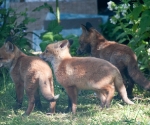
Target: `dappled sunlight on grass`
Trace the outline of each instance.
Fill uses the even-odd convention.
[[[100,110],[99,106],[95,105],[79,105],[77,110],[77,114],[76,115],[72,115],[72,113],[57,113],[53,115],[49,116],[47,116],[45,112],[35,111],[32,112],[30,116],[26,117],[22,117],[21,114],[23,114],[24,110],[19,110],[17,116],[12,110],[8,110],[1,112],[0,121],[1,121],[0,124],[4,124],[4,122],[7,124],[18,124],[26,125],[24,124],[35,125],[35,124],[42,125],[54,124],[59,125],[59,124],[64,125],[69,125],[71,124],[76,125],[80,124],[82,125],[87,124],[91,125],[101,124],[106,125],[106,124],[110,125],[115,124],[129,124],[129,123],[134,125],[139,123],[148,124],[149,120],[149,116],[150,112],[148,107],[141,103],[142,104],[136,104],[135,106],[131,106],[125,105],[121,108],[117,105],[112,105],[112,107],[108,109],[106,109]]]
[[[31,112],[30,116],[23,117],[22,114],[23,114],[27,107],[27,103],[28,103],[26,95],[24,97],[23,105],[21,109],[18,110],[17,114],[14,113],[13,107],[15,103],[15,96],[14,85],[13,83],[8,85],[6,89],[1,93],[0,94],[0,125],[130,125],[149,125],[150,123],[150,112],[149,108],[150,98],[148,97],[144,97],[142,96],[134,98],[135,105],[127,105],[121,100],[117,100],[113,99],[111,105],[111,107],[107,109],[105,108],[102,110],[100,107],[100,102],[96,97],[93,92],[89,91],[83,91],[78,97],[77,113],[78,114],[74,115],[70,112],[68,113],[64,113],[66,108],[67,108],[67,100],[68,98],[65,91],[59,86],[57,84],[55,87],[55,93],[60,94],[60,97],[57,101],[56,109],[56,113],[53,115],[46,115],[46,114],[49,110],[49,104],[41,95],[42,107],[42,111],[37,110],[36,108]]]

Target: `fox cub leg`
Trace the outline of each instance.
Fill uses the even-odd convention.
[[[68,106],[65,111],[67,114],[67,112],[71,112],[72,110],[72,102],[69,96],[68,97]]]
[[[38,88],[35,92],[34,96],[35,100],[35,106],[38,110],[42,110],[42,106],[39,93],[39,89]]]
[[[69,106],[71,106],[73,114],[76,114],[77,104],[77,94],[78,96],[77,88],[73,86],[71,87],[66,87],[65,89],[69,97],[69,103],[71,104],[68,105],[68,110],[70,107]]]
[[[33,91],[32,89],[28,88],[25,89],[28,99],[28,107],[24,114],[22,115],[29,115],[34,108],[35,104],[35,91],[37,90]]]
[[[114,95],[115,90],[114,86],[110,85],[109,85],[107,86],[106,86],[101,89],[96,91],[97,96],[100,100],[101,102],[100,106],[103,108],[105,108],[106,106],[106,108],[110,107],[110,104],[112,99]]]
[[[24,93],[24,88],[23,84],[21,84],[18,82],[17,81],[15,85],[16,93],[16,103],[15,110],[21,108],[22,106],[23,99]]]
[[[115,87],[112,85],[111,85],[107,87],[106,91],[107,91],[106,104],[105,103],[107,109],[108,108],[109,108],[112,100],[114,96],[115,91]]]
[[[51,103],[50,101],[50,113],[55,113],[56,101],[52,101]],[[48,94],[50,94],[53,93],[53,97],[54,96],[54,92],[53,81],[53,77],[52,77],[50,78],[49,79],[50,86],[51,92],[51,93]]]
[[[127,92],[128,97],[133,98],[133,94],[134,82],[131,77],[130,77],[128,73],[125,73],[126,78],[127,80],[125,84]]]
[[[106,99],[106,93],[102,91],[104,90],[98,90],[100,91],[96,91],[96,94],[97,96],[100,101],[100,105],[103,109],[105,107]]]
[[[19,84],[17,83],[15,84],[16,94],[16,101],[15,110],[16,110],[22,107],[23,98],[24,94],[24,88],[23,84]],[[41,111],[42,107],[39,93],[39,89],[38,88],[35,92],[33,100],[34,98],[35,102],[35,106],[38,108],[36,109],[40,109]]]

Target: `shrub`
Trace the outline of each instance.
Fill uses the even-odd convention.
[[[114,17],[113,15],[110,19],[110,22],[113,23],[109,25],[115,28],[113,30],[108,37],[115,36],[115,40],[119,42],[120,43],[127,43],[130,48],[136,53],[138,60],[139,65],[141,70],[146,71],[144,72],[149,71],[146,73],[149,73],[150,65],[150,42],[149,44],[150,38],[150,20],[149,22],[150,15],[150,10],[149,5],[150,7],[150,1],[148,0],[143,0],[143,3],[142,3],[138,1],[126,0],[122,0],[121,3],[122,4],[117,5],[113,2],[112,1],[108,2],[108,7],[110,10],[115,12]]]
[[[27,50],[31,49],[30,47],[31,43],[30,45],[31,40],[30,42],[27,38],[23,37],[26,36],[28,32],[26,32],[27,27],[26,26],[28,23],[33,22],[36,20],[33,18],[28,17],[27,13],[27,9],[22,12],[18,12],[14,9],[10,8],[7,9],[2,7],[0,9],[0,25],[1,23],[0,30],[0,36],[1,40],[0,42],[0,46],[2,46],[5,41],[10,35],[13,40],[14,44],[15,44],[23,51],[28,52]],[[22,20],[20,24],[17,22],[19,19],[23,19]]]

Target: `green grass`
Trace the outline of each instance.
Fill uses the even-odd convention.
[[[22,115],[26,109],[27,107],[27,100],[26,96],[24,96],[24,100],[22,108],[20,110],[19,109],[17,114],[14,113],[13,108],[13,107],[15,103],[15,96],[14,85],[12,82],[8,83],[6,87],[1,86],[0,93],[0,125],[150,125],[150,98],[148,97],[144,97],[142,93],[140,98],[133,100],[135,103],[135,105],[128,105],[124,104],[121,100],[117,100],[113,99],[111,106],[109,109],[105,109],[101,110],[99,106],[99,100],[94,96],[93,92],[89,91],[83,91],[83,93],[82,94],[78,96],[78,100],[77,113],[78,114],[74,115],[70,112],[71,113],[64,113],[65,109],[67,106],[67,96],[65,92],[56,84],[55,87],[55,92],[56,94],[60,94],[60,97],[57,102],[56,109],[56,114],[49,116],[46,115],[46,113],[49,109],[48,110],[49,105],[41,95],[41,97],[43,109],[40,111],[34,109],[30,115],[31,116],[23,117]]]

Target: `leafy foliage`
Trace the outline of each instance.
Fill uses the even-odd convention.
[[[42,43],[41,41],[40,46],[40,47],[42,51],[44,51],[47,45],[56,41],[60,41],[66,39],[72,39],[74,41],[72,46],[71,47],[71,53],[72,55],[76,55],[76,51],[78,44],[78,37],[74,35],[71,35],[64,37],[59,33],[62,31],[62,26],[55,20],[54,20],[50,22],[48,27],[47,31],[41,34]]]
[[[73,42],[73,46],[72,44],[70,49],[71,51],[70,52],[72,56],[76,56],[77,46],[78,48],[79,44],[78,40],[79,38],[74,35],[71,35],[67,36],[63,39],[71,39],[75,42]]]
[[[137,55],[140,68],[142,70],[149,74],[150,64],[150,40],[150,16],[150,11],[149,7],[150,1],[148,0],[143,0],[143,3],[140,3],[140,1],[125,0],[122,0],[122,3],[118,5],[115,5],[111,0],[108,5],[109,6],[108,8],[112,10],[116,13],[115,15],[111,17],[110,21],[112,24],[109,23],[110,27],[108,26],[103,26],[103,28],[104,34],[109,33],[108,38],[110,39],[112,38],[109,38],[113,36],[113,40],[120,42],[118,43],[122,43],[129,44],[127,45],[133,49],[136,54]],[[113,29],[111,28],[112,26],[113,28]]]
[[[0,39],[1,37],[0,44],[0,48],[3,45],[6,40],[6,39],[18,46],[21,50],[28,54],[30,53],[31,47],[31,41],[29,40],[25,37],[28,33],[27,31],[26,33],[27,28],[26,25],[31,22],[34,22],[35,20],[34,18],[30,18],[27,13],[27,9],[22,12],[17,12],[17,10],[12,8],[7,8],[1,7],[0,10]],[[6,74],[8,75],[8,70],[4,69],[6,68],[1,68],[0,71],[0,76],[3,81],[1,81],[1,84],[0,89],[3,86],[7,86],[6,84],[6,80],[8,77],[6,79]],[[0,0],[0,7],[4,1],[5,0]],[[18,20],[22,19],[21,23],[18,23]]]
[[[48,12],[54,13],[52,6],[47,3],[44,3],[44,4],[40,6],[35,8],[33,11],[33,12],[37,11],[41,11],[43,9],[48,9],[50,11]]]
[[[42,34],[41,35],[42,42],[40,44],[41,50],[44,51],[47,45],[55,41],[58,41],[63,39],[62,35],[61,35],[58,33],[62,30],[62,26],[60,26],[56,20],[52,20],[54,21],[51,21],[48,27],[47,31]]]
[[[79,38],[74,35],[70,35],[66,37],[64,37],[59,33],[61,32],[63,28],[58,21],[58,20],[51,20],[47,28],[46,32],[42,33],[40,37],[42,40],[41,44],[40,42],[40,47],[42,51],[44,51],[47,45],[56,41],[60,41],[66,39],[70,39],[74,40],[74,42],[71,48],[71,53],[72,55],[76,55],[76,51],[78,43],[77,41],[78,39]],[[42,5],[33,10],[34,11],[40,11],[42,9],[48,9],[50,13],[54,14],[56,18],[57,19],[59,18],[55,15],[55,14],[53,10],[52,6],[46,3],[43,4],[45,5]]]
[[[24,51],[26,52],[28,52],[26,51],[30,49],[30,43],[31,41],[30,42],[27,38],[23,37],[27,35],[27,32],[25,32],[27,28],[26,25],[31,22],[33,22],[36,20],[33,18],[28,17],[27,10],[27,9],[22,12],[18,12],[14,9],[10,8],[6,9],[7,8],[1,8],[0,11],[0,25],[1,23],[0,30],[0,38],[1,36],[0,46],[2,46],[8,36],[11,36],[13,38],[13,42],[20,48]],[[20,24],[18,24],[17,20],[21,19],[22,17],[22,20]]]

